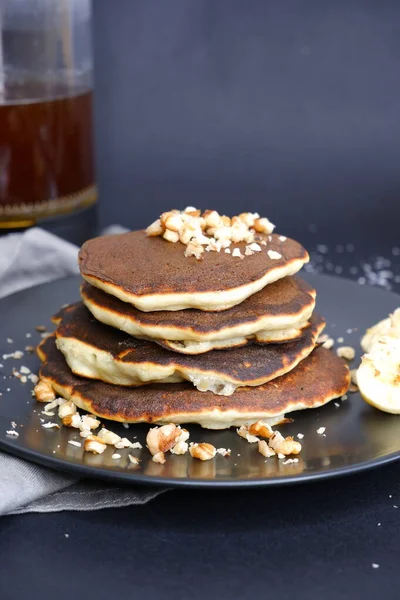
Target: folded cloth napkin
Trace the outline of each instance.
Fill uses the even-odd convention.
[[[102,508],[123,506],[146,503],[164,490],[133,486],[117,487],[97,482],[77,479],[28,462],[0,452],[0,514],[18,514],[32,512],[52,512],[64,510],[96,510]],[[77,260],[77,247],[39,228],[33,228],[21,234],[10,234],[0,238],[0,298],[30,286],[78,273]],[[124,230],[116,225],[105,232],[110,233],[117,233]]]

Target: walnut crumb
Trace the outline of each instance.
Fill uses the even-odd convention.
[[[268,458],[275,455],[276,454],[274,450],[269,446],[265,440],[259,440],[258,443],[258,452],[264,456],[264,457]]]
[[[106,450],[107,446],[98,436],[92,435],[88,437],[87,437],[84,442],[84,450],[87,452],[91,452],[95,454],[101,454]]]
[[[34,391],[37,401],[42,402],[50,402],[54,400],[56,396],[54,391],[50,384],[43,380],[39,380],[34,389]]]
[[[189,449],[190,455],[194,458],[204,461],[214,458],[216,452],[216,448],[212,445],[208,443],[192,443]]]
[[[258,437],[251,434],[250,433],[247,426],[243,425],[236,430],[239,436],[245,439],[250,443],[255,443],[259,441]]]
[[[354,360],[355,356],[355,350],[353,347],[349,346],[342,346],[336,349],[337,356],[344,359],[348,361],[350,361]]]

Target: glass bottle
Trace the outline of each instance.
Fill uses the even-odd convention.
[[[0,0],[0,231],[24,229],[33,225],[43,226],[77,243],[94,234],[96,226],[94,205],[97,199],[93,159],[91,9],[90,0]]]

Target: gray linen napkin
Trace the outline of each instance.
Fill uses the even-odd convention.
[[[164,491],[159,489],[150,489],[143,487],[117,487],[101,483],[77,479],[28,462],[0,452],[0,514],[18,514],[32,512],[54,512],[64,510],[94,510],[110,507],[117,507],[145,503]],[[78,273],[77,260],[77,247],[39,228],[33,228],[21,234],[11,234],[0,238],[0,298],[30,286]],[[124,230],[114,225],[106,233],[117,233]]]

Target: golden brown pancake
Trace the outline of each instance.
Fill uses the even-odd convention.
[[[239,386],[257,386],[273,379],[289,371],[311,353],[325,324],[322,318],[316,315],[312,316],[311,325],[302,338],[288,344],[252,345],[227,351],[214,351],[194,357],[171,352],[151,342],[134,338],[117,330],[97,322],[81,302],[65,308],[60,314],[61,320],[56,330],[57,346],[63,353],[72,371],[77,375],[101,380],[118,385],[127,386],[136,386],[156,382],[172,383],[186,380],[190,381],[201,391],[211,390],[218,394],[229,395]]]
[[[240,259],[224,252],[205,252],[203,260],[197,260],[193,257],[184,257],[185,246],[179,242],[171,243],[160,237],[148,237],[144,231],[133,231],[125,234],[104,236],[90,240],[83,245],[79,254],[79,263],[82,276],[91,284],[143,311],[177,310],[192,308],[208,311],[224,310],[236,305],[274,281],[298,272],[309,259],[307,251],[295,241],[275,235],[267,236],[259,234],[259,241],[267,242],[261,251]],[[244,253],[246,242],[230,246],[232,250],[237,247]],[[277,258],[271,258],[267,251],[275,251]]]
[[[137,337],[153,340],[172,350],[186,354],[194,354],[206,352],[216,347],[220,349],[245,345],[252,339],[261,343],[268,343],[272,341],[291,341],[303,335],[315,306],[315,290],[300,278],[287,277],[267,286],[238,305],[221,312],[208,312],[196,310],[144,312],[85,282],[81,288],[82,300],[97,320]]]
[[[52,385],[57,394],[71,400],[79,407],[100,417],[120,422],[133,423],[145,422],[150,423],[198,423],[204,427],[218,429],[245,424],[261,419],[276,418],[292,411],[318,407],[347,392],[350,380],[349,370],[344,361],[331,352],[321,347],[317,348],[313,353],[289,373],[257,388],[251,387],[238,388],[233,395],[226,397],[216,396],[210,392],[200,392],[187,383],[164,385],[156,384],[134,388],[123,388],[98,381],[89,380],[75,376],[68,367],[63,356],[57,349],[55,343],[55,336],[51,335],[41,343],[38,353],[44,363],[39,376]]]

